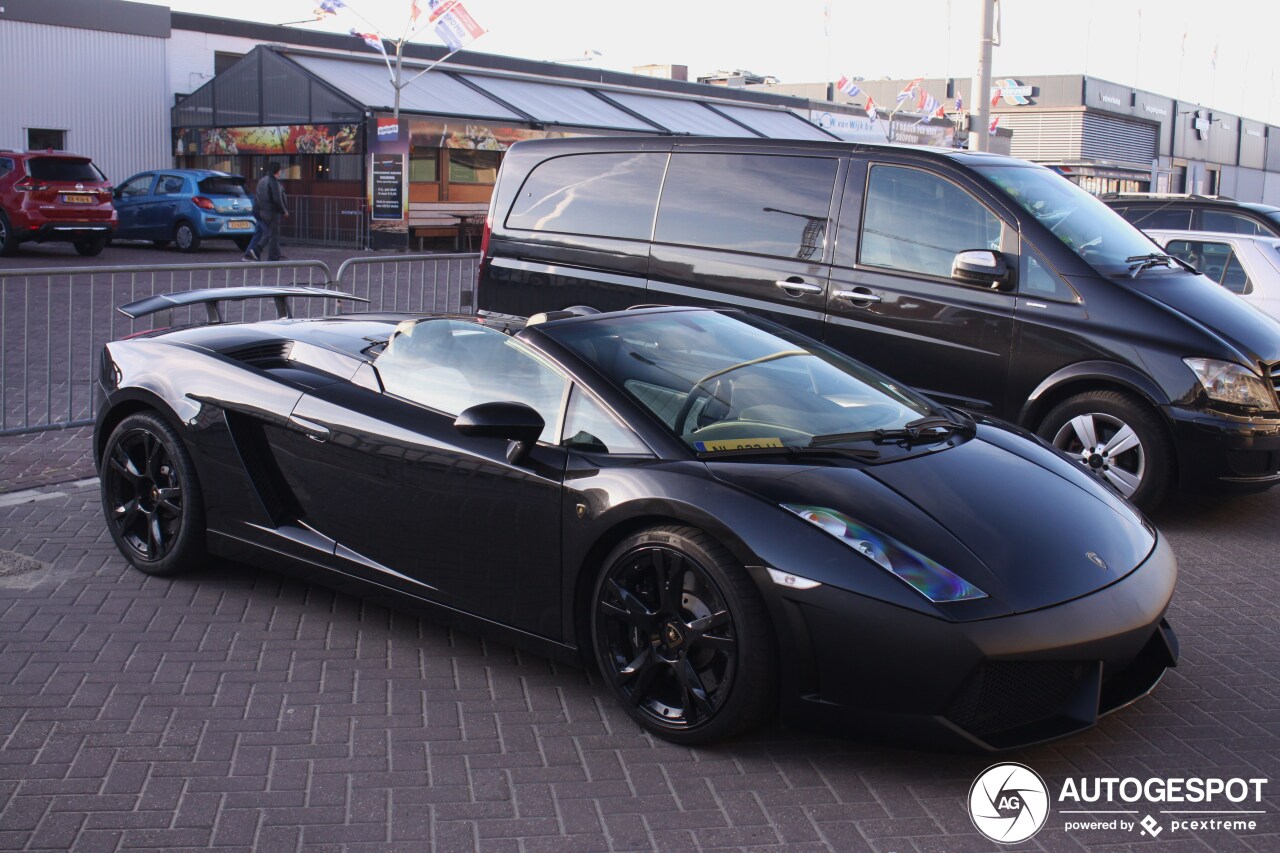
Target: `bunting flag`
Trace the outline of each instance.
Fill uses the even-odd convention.
[[[917,91],[920,84],[924,78],[916,78],[908,83],[900,93],[896,97],[896,104],[901,105],[913,96]]]
[[[339,10],[345,8],[345,3],[341,0],[320,0],[314,12],[317,20],[321,20],[327,17],[333,16],[337,14]]]
[[[874,121],[878,119],[878,109],[872,97],[869,94],[864,107],[867,117]]]
[[[919,106],[920,110],[926,114],[926,116],[934,114],[938,110],[941,105],[931,94],[925,94],[922,89],[922,95]]]
[[[433,8],[432,14],[436,16],[434,30],[439,38],[447,45],[451,53],[460,50],[467,44],[485,34],[486,30],[475,21],[459,0],[442,4],[438,16]],[[430,4],[436,0],[428,0]]]
[[[955,111],[959,112],[963,110],[963,103],[961,95],[957,94],[954,100],[954,107]]]
[[[842,75],[836,84],[839,91],[840,91],[851,97],[855,97],[861,94],[861,90],[854,81]]]
[[[946,119],[946,114],[944,105],[940,103],[937,108],[933,115],[937,118],[942,119]]]
[[[449,12],[459,0],[427,0],[429,12],[428,19],[428,23],[434,23],[444,15]],[[414,5],[417,6],[417,0],[414,0]]]
[[[386,56],[386,50],[382,38],[378,35],[370,33],[363,33],[353,29],[350,30],[350,35],[361,39],[371,48]]]
[[[416,23],[421,14],[421,10],[419,6],[419,0],[411,0],[410,19],[412,23]]]
[[[992,117],[989,124],[988,133],[990,135],[996,135],[997,127],[1001,116],[997,115]]]

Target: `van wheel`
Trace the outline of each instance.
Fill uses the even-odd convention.
[[[183,252],[193,252],[199,249],[201,242],[200,236],[191,224],[185,221],[180,223],[175,227],[174,236],[174,241],[178,249]]]
[[[1113,486],[1123,496],[1145,511],[1153,510],[1165,497],[1171,487],[1175,461],[1172,444],[1156,413],[1145,403],[1128,393],[1108,390],[1082,393],[1068,398],[1053,409],[1040,424],[1038,434]]]

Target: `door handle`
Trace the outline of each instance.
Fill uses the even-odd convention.
[[[823,292],[823,286],[806,282],[796,277],[789,279],[775,281],[775,285],[790,296],[797,297],[808,294],[818,294]]]
[[[289,416],[289,423],[291,427],[312,439],[319,442],[327,441],[331,435],[331,431],[326,427],[320,424],[294,415]]]
[[[837,290],[833,293],[834,297],[847,300],[852,302],[873,303],[878,303],[882,301],[881,297],[865,288],[855,288],[850,290]]]

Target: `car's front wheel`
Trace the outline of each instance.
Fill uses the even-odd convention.
[[[775,711],[778,699],[778,667],[776,642],[762,598],[745,570],[724,547],[700,530],[664,525],[632,536],[614,548],[597,580],[592,601],[591,628],[597,662],[604,679],[629,715],[645,729],[664,739],[680,743],[700,743],[726,738],[762,724]]]
[[[1156,508],[1171,487],[1175,462],[1172,445],[1157,415],[1150,407],[1131,395],[1120,391],[1104,390],[1078,394],[1065,400],[1048,413],[1038,429],[1039,435],[1113,485],[1120,493],[1145,511]]]
[[[108,529],[120,552],[138,569],[152,575],[171,575],[201,566],[207,561],[203,502],[194,466],[176,430],[156,413],[144,412],[127,416],[113,431],[103,452],[100,471],[102,501]]]
[[[183,221],[178,223],[174,231],[174,242],[179,250],[183,252],[193,252],[199,249],[201,242],[200,236],[192,225],[188,222]]]
[[[17,252],[18,246],[18,240],[6,216],[0,211],[0,257],[8,257],[13,255]]]

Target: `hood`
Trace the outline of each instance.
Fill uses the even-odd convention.
[[[1047,447],[997,426],[983,425],[976,437],[949,449],[876,465],[851,463],[799,469],[782,464],[708,461],[712,474],[773,504],[794,503],[833,509],[899,540],[975,585],[1008,612],[1026,612],[1068,601],[1112,584],[1139,566],[1155,547],[1155,532],[1132,508],[1091,475]],[[850,560],[862,559],[850,549]]]
[[[1249,365],[1270,364],[1280,360],[1280,321],[1263,314],[1240,298],[1202,275],[1183,274],[1173,275],[1148,274],[1124,283],[1128,288],[1181,314],[1234,349]]]

